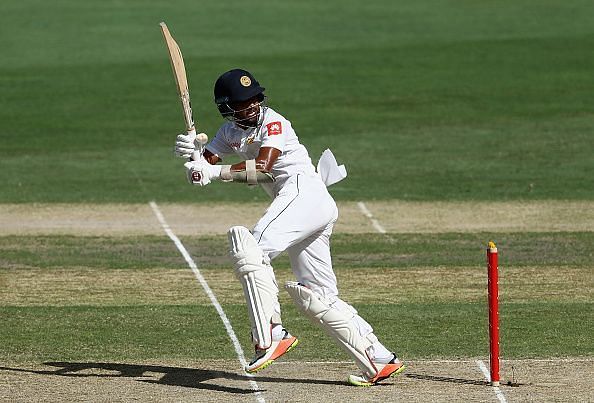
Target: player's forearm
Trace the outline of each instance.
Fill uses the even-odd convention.
[[[188,177],[191,183],[195,184],[199,183],[203,186],[213,180],[217,180],[237,182],[250,184],[274,182],[274,177],[270,172],[274,163],[281,151],[271,148],[263,148],[256,159],[244,161],[231,165],[216,165],[223,160],[208,150],[205,150],[202,156],[209,166],[206,170],[208,173],[208,180],[203,180],[205,167],[187,167],[189,170]],[[192,170],[199,173],[193,175]]]
[[[246,164],[245,160],[240,162],[232,165],[231,166],[230,170],[233,172],[238,172],[245,171],[246,169]],[[258,171],[269,172],[270,170],[271,169],[266,169],[267,165],[266,161],[255,160],[255,164],[257,172]]]
[[[229,181],[253,184],[274,182],[274,177],[269,173],[257,169],[256,160],[245,160],[247,161],[232,165],[225,165],[221,166],[221,171],[219,175],[219,178],[224,181]]]
[[[230,170],[233,172],[245,171],[246,170],[246,166],[245,161],[241,161],[241,162],[231,165]]]
[[[221,158],[205,149],[203,156],[206,161],[212,165],[215,165],[222,161]],[[230,166],[230,172],[240,172],[246,170],[246,165],[245,161],[241,161],[241,162],[234,164]],[[256,159],[255,164],[256,162],[256,170],[261,171],[267,172],[271,169],[265,169],[268,165],[267,161],[263,161]]]

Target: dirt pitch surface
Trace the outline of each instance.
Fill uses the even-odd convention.
[[[335,233],[367,233],[378,231],[371,220],[376,220],[385,231],[397,233],[494,232],[592,231],[594,227],[594,202],[584,201],[543,201],[526,203],[516,202],[394,202],[365,202],[364,207],[373,214],[371,219],[363,214],[360,203],[350,202],[339,203],[340,216],[335,228]],[[162,235],[163,231],[151,208],[148,204],[103,204],[99,205],[69,204],[0,204],[0,235],[35,235],[44,234],[97,235]],[[214,205],[208,204],[164,204],[158,206],[176,235],[224,234],[232,225],[244,225],[251,229],[265,210],[266,204],[219,204]]]
[[[359,388],[346,385],[345,375],[356,370],[351,363],[277,362],[255,377],[248,377],[239,369],[237,362],[215,361],[196,363],[169,362],[165,363],[83,363],[75,362],[4,366],[0,367],[0,400],[20,402],[37,401],[95,401],[99,402],[150,401],[234,401],[238,402],[317,401],[430,401],[435,402],[458,401],[514,401],[576,401],[585,402],[594,399],[591,380],[594,375],[594,360],[563,359],[559,360],[528,360],[504,361],[502,375],[505,383],[514,381],[512,385],[504,384],[497,389],[488,385],[475,360],[445,361],[411,361],[404,373],[379,385],[368,388]]]
[[[476,360],[411,361],[403,374],[378,386],[367,388],[350,387],[345,381],[347,374],[357,372],[352,363],[316,363],[280,361],[255,377],[247,377],[240,368],[239,361],[104,363],[57,362],[53,363],[0,363],[0,401],[200,401],[435,401],[594,401],[594,389],[591,384],[594,373],[594,358],[568,359],[502,361],[502,387],[490,387]],[[442,203],[366,202],[363,209],[360,203],[340,203],[341,216],[334,232],[353,233],[366,233],[378,230],[373,220],[389,233],[414,233],[500,231],[591,231],[594,227],[594,202],[553,202],[525,203]],[[93,235],[165,235],[148,203],[135,205],[0,205],[0,236],[27,235],[69,234],[78,236]],[[232,225],[252,226],[265,209],[264,205],[179,205],[166,204],[158,206],[176,235],[223,234]],[[364,214],[366,208],[373,216]]]

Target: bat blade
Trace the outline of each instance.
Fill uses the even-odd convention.
[[[185,67],[181,51],[177,43],[172,36],[167,26],[164,22],[160,22],[160,26],[168,51],[178,93],[181,101],[183,113],[187,131],[188,133],[195,132],[195,124],[192,111],[188,85]]]

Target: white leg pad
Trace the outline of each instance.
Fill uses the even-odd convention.
[[[272,323],[280,323],[280,315],[275,311],[275,307],[278,303],[278,288],[270,267],[266,265],[263,253],[259,247],[256,240],[247,228],[240,226],[230,228],[228,235],[230,246],[230,253],[235,265],[235,276],[241,282],[248,309],[252,330],[252,337],[259,348],[264,349],[269,348],[272,342],[271,327]]]
[[[340,304],[330,303],[313,292],[308,288],[296,282],[287,282],[285,288],[292,298],[298,309],[308,317],[313,322],[320,325],[330,337],[334,339],[355,361],[357,365],[370,379],[377,375],[377,370],[367,353],[367,350],[377,338],[371,333],[365,336],[361,335],[359,330],[354,322],[356,311],[352,310],[340,309]]]

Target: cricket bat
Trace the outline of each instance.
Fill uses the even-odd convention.
[[[189,90],[183,57],[180,49],[177,43],[172,36],[166,24],[161,21],[160,26],[168,51],[175,81],[178,93],[181,101],[186,130],[188,134],[195,134],[196,130],[191,105]],[[191,160],[198,160],[203,151],[204,144],[208,141],[208,137],[203,134],[197,138],[198,148],[193,154]]]

